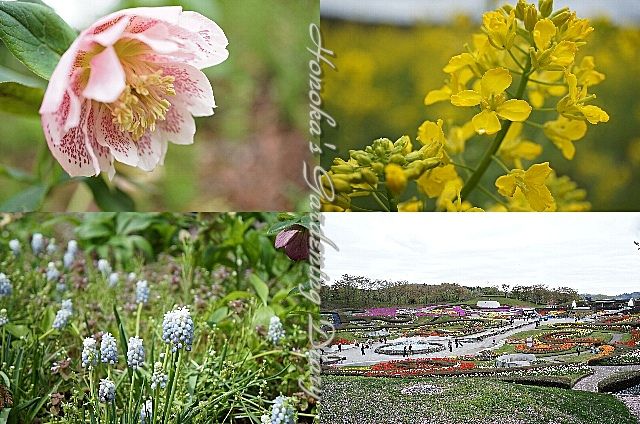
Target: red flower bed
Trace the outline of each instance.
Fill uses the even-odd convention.
[[[343,338],[339,338],[332,341],[331,345],[336,345],[341,344],[343,345],[352,344],[353,342]]]
[[[364,374],[370,376],[409,376],[424,375],[436,373],[445,373],[472,369],[476,366],[473,362],[460,360],[453,358],[425,358],[421,359],[410,359],[389,361],[376,364],[371,366],[370,370]]]
[[[620,345],[628,347],[635,347],[640,341],[640,330],[631,330],[631,338],[628,340],[624,342],[616,342],[617,345]]]

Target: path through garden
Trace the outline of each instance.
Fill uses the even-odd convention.
[[[615,373],[625,371],[635,371],[640,370],[640,365],[626,365],[624,366],[590,366],[594,373],[582,379],[576,383],[573,388],[575,390],[581,390],[594,392],[598,392],[598,383],[605,378]],[[636,394],[615,394],[619,399],[624,402],[631,412],[640,420],[640,395]]]
[[[485,337],[496,329],[488,330],[457,339],[465,341],[458,349],[454,346],[451,353],[447,350],[425,354],[421,354],[411,355],[411,358],[426,358],[447,357],[467,355],[474,355],[485,349],[496,348],[500,347],[505,339],[520,332],[535,329],[535,323],[526,324],[525,320],[516,320],[509,330],[494,336]],[[383,343],[376,342],[372,344],[370,349],[365,349],[365,355],[362,355],[361,350],[353,345],[343,346],[342,352],[338,353],[334,349],[325,353],[333,355],[337,354],[345,359],[338,364],[339,366],[354,365],[369,365],[385,361],[397,359],[402,359],[402,355],[395,355],[379,354],[374,352],[375,348],[382,346]],[[543,324],[548,325],[558,323],[572,322],[574,320],[561,318],[562,319],[549,319]],[[473,341],[473,339],[486,337],[479,341]],[[392,342],[403,339],[388,340]],[[444,337],[441,342],[447,343]]]

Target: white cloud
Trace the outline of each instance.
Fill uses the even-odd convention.
[[[501,214],[497,213],[459,214],[428,213],[418,214],[362,213],[358,214],[326,213],[324,233],[339,246],[339,252],[326,248],[324,271],[334,280],[346,273],[393,280],[406,280],[417,283],[454,282],[471,285],[544,283],[551,287],[570,286],[581,292],[613,294],[640,290],[640,255],[632,241],[640,239],[640,214],[631,213],[535,214]]]

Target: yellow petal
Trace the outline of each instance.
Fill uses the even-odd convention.
[[[544,163],[532,165],[525,173],[524,177],[524,181],[526,185],[543,185],[548,177],[552,171],[549,165],[549,162],[544,162]]]
[[[492,94],[499,94],[503,92],[511,85],[512,79],[511,75],[507,69],[501,67],[488,70],[483,76],[481,80],[481,89],[482,97],[487,98]]]
[[[551,139],[554,144],[561,152],[566,159],[572,160],[575,155],[575,146],[571,140],[563,137],[556,137]]]
[[[391,163],[393,164],[388,164],[385,168],[385,178],[387,186],[393,195],[396,196],[400,195],[405,190],[407,183],[407,179],[401,166]]]
[[[501,125],[495,112],[486,110],[484,110],[473,117],[472,120],[475,129],[478,134],[495,134],[501,129]]]
[[[592,124],[596,124],[600,122],[608,122],[609,116],[605,111],[598,107],[593,105],[582,106],[581,111],[585,116],[588,121]]]
[[[424,173],[417,181],[419,189],[426,194],[429,198],[437,197],[441,194],[447,181],[454,180],[459,177],[458,176],[453,165],[448,165],[444,166],[438,167]]]
[[[568,41],[563,41],[556,45],[553,50],[551,64],[561,67],[568,67],[574,62],[577,51],[577,47],[575,43]]]
[[[446,73],[452,73],[457,71],[465,67],[465,66],[474,64],[475,60],[473,56],[469,53],[463,53],[452,57],[447,65],[442,69]]]
[[[556,27],[550,19],[542,19],[536,23],[533,33],[534,42],[539,50],[546,50],[550,44],[551,40],[556,34]]]
[[[451,96],[451,103],[456,106],[474,106],[480,104],[482,97],[478,92],[471,90],[463,90]]]
[[[499,177],[496,181],[495,184],[498,189],[498,192],[502,195],[506,197],[513,197],[516,187],[517,187],[515,174],[510,174]]]
[[[424,121],[421,125],[418,130],[418,134],[417,138],[423,145],[435,141],[437,141],[444,144],[444,134],[442,128],[443,120],[438,120],[438,123],[430,121]]]
[[[522,141],[515,150],[514,152],[520,157],[527,160],[532,160],[541,154],[543,149],[539,144],[529,141]]]
[[[525,121],[529,116],[531,112],[532,108],[525,100],[511,99],[496,107],[496,111],[498,115],[502,118],[512,121],[519,121],[517,122]]]
[[[449,86],[445,85],[440,89],[430,91],[425,98],[424,103],[426,106],[442,101],[449,100],[452,92]]]

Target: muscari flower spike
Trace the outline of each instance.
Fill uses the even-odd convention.
[[[21,252],[21,245],[18,239],[13,239],[9,241],[9,247],[14,255],[15,256],[19,256]]]
[[[102,335],[100,350],[101,362],[111,364],[116,364],[118,361],[118,355],[116,343],[116,340],[111,333],[107,332]]]
[[[281,321],[278,316],[273,316],[270,321],[269,330],[268,328],[267,338],[274,344],[278,344],[283,337],[284,339],[285,333]]]
[[[82,361],[82,366],[92,368],[97,365],[98,361],[98,351],[96,347],[97,341],[92,337],[86,337],[83,342],[83,349],[81,357]]]
[[[54,281],[59,279],[60,275],[60,273],[57,268],[54,262],[49,262],[47,268],[46,274],[48,282],[49,281]]]
[[[194,331],[194,324],[189,311],[188,307],[181,307],[165,313],[163,320],[163,334],[162,338],[165,343],[172,345],[172,351],[175,352],[179,349],[185,348],[185,349],[190,352],[193,339]]]
[[[105,403],[112,403],[115,399],[115,393],[116,387],[114,382],[109,379],[101,379],[99,387],[99,398],[100,402]]]
[[[107,280],[109,287],[111,287],[112,288],[116,286],[119,281],[119,275],[117,272],[113,272],[109,275],[108,282]]]
[[[61,309],[57,311],[56,316],[52,325],[53,328],[58,330],[64,328],[68,323],[69,319],[72,315],[71,311],[67,309]]]
[[[140,303],[144,304],[148,303],[149,295],[149,289],[148,284],[146,280],[141,280],[137,282],[136,287],[136,303]]]
[[[153,416],[153,404],[151,399],[149,399],[145,401],[141,407],[140,412],[140,424],[150,424]]]
[[[7,310],[3,308],[4,309],[0,309],[0,328],[9,322],[8,314],[7,316]]]
[[[162,389],[166,388],[168,377],[163,371],[162,364],[161,362],[155,362],[154,367],[154,371],[151,378],[151,389],[154,390],[159,387]]]
[[[72,266],[75,259],[75,255],[68,251],[64,253],[63,260],[63,264],[65,269],[70,269]]]
[[[143,366],[145,358],[145,352],[142,339],[137,337],[131,337],[128,344],[127,359],[128,366],[134,369],[134,370]]]
[[[42,234],[40,233],[34,233],[32,237],[31,243],[32,251],[34,255],[38,255],[43,251],[44,247],[44,238]]]
[[[63,300],[61,303],[61,308],[70,312],[73,312],[73,306],[72,299],[68,298],[70,299]]]
[[[295,424],[297,419],[295,409],[294,409],[290,398],[280,395],[275,399],[271,409],[271,416],[264,414],[261,418],[261,424]]]
[[[12,284],[8,277],[3,273],[0,273],[0,297],[7,296],[11,295],[13,289]]]
[[[46,252],[51,255],[53,254],[57,251],[57,247],[56,243],[55,238],[52,238],[47,245]]]
[[[78,247],[77,241],[72,239],[73,240],[69,240],[67,244],[67,252],[73,254],[71,255],[75,255],[77,253]]]
[[[104,259],[99,259],[97,265],[98,269],[102,274],[105,279],[111,272],[111,265],[110,265],[108,260]]]

